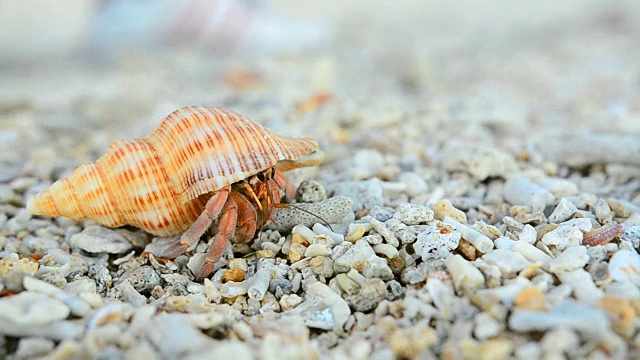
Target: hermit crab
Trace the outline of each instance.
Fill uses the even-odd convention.
[[[283,176],[282,171],[319,164],[324,159],[316,141],[308,138],[290,138],[277,135],[268,129],[234,112],[217,108],[193,106],[176,110],[165,118],[156,130],[143,139],[117,141],[94,163],[82,165],[67,177],[56,181],[47,189],[29,199],[27,208],[33,215],[64,216],[78,220],[90,219],[109,227],[132,225],[158,236],[169,236],[182,233],[181,237],[158,256],[172,258],[180,255],[197,242],[212,224],[218,219],[218,228],[201,269],[195,275],[200,279],[209,276],[231,240],[246,242],[254,237],[257,229],[267,223],[284,195],[286,201],[293,197],[293,187]]]

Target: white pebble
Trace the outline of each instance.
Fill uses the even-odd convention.
[[[565,198],[562,198],[548,219],[552,223],[560,223],[567,220],[576,213],[577,207],[572,203]]]
[[[582,246],[575,246],[566,249],[557,257],[549,262],[547,267],[550,272],[557,274],[583,268],[589,261],[589,256],[586,247]]]
[[[482,259],[488,263],[499,267],[502,273],[508,275],[512,275],[521,271],[532,264],[529,261],[517,252],[505,249],[497,249],[483,255]]]
[[[330,247],[324,244],[311,244],[306,250],[304,254],[305,258],[310,258],[320,256],[328,256],[332,254],[332,251]]]
[[[99,226],[89,226],[81,232],[74,235],[68,240],[70,244],[83,250],[92,253],[101,253],[103,252],[115,254],[123,253],[129,251],[132,247],[132,245],[123,235],[116,231]]]
[[[377,232],[390,244],[396,247],[399,247],[399,242],[393,233],[386,227],[384,223],[368,215],[362,218],[367,221],[372,225],[373,229]]]
[[[385,256],[390,259],[393,258],[397,257],[399,254],[398,249],[393,246],[389,244],[379,244],[372,247],[377,254],[381,254]]]
[[[552,257],[547,254],[530,243],[521,240],[515,242],[511,250],[518,252],[520,254],[526,259],[531,262],[546,264],[553,259]]]
[[[349,306],[345,300],[327,286],[319,282],[314,282],[307,287],[304,302],[294,308],[284,312],[285,316],[301,317],[307,326],[313,328],[338,331],[342,328],[347,321],[351,313]]]
[[[521,176],[514,176],[506,181],[503,188],[505,200],[514,205],[523,205],[530,206],[534,212],[537,211],[542,211],[548,205],[553,204],[555,197],[551,192]]]
[[[640,256],[634,250],[619,250],[613,255],[609,261],[609,273],[611,278],[615,281],[634,286],[640,286]]]
[[[0,298],[0,319],[5,320],[0,322],[7,322],[7,325],[29,326],[34,327],[53,323],[57,321],[66,319],[70,313],[69,307],[60,300],[41,293],[29,291],[25,291],[13,296]]]
[[[407,225],[417,225],[423,223],[428,223],[434,219],[434,212],[430,209],[422,205],[416,204],[406,203],[402,203],[397,211],[392,217],[396,219]]]
[[[486,312],[482,312],[477,314],[474,318],[474,328],[473,332],[474,336],[480,340],[485,340],[497,336],[500,332],[500,325],[498,321],[492,316]]]
[[[579,300],[579,301],[594,305],[604,296],[603,290],[597,287],[589,273],[583,269],[578,269],[571,271],[558,274],[558,276],[562,283],[572,286],[574,296]]]
[[[264,297],[268,289],[269,283],[271,278],[269,272],[263,269],[258,269],[255,274],[251,280],[251,283],[247,290],[247,293],[250,299],[261,301]]]
[[[471,290],[480,287],[485,281],[484,275],[470,262],[466,260],[460,255],[456,254],[447,258],[445,262],[448,271],[452,276],[456,289],[462,288]]]
[[[530,244],[534,244],[536,242],[537,238],[537,233],[534,227],[529,224],[526,224],[522,229],[521,234],[520,232],[519,239],[520,241],[524,241]]]
[[[578,227],[562,224],[557,228],[545,234],[542,239],[542,243],[548,246],[553,246],[560,250],[563,250],[570,247],[580,245],[583,238],[583,234]]]
[[[313,231],[317,234],[321,234],[326,235],[330,237],[334,240],[335,244],[339,244],[343,242],[344,240],[344,235],[335,232],[323,225],[318,223],[317,223],[313,225]]]
[[[292,234],[296,234],[301,236],[310,243],[316,235],[316,233],[305,225],[297,224],[299,225],[294,226],[291,232]]]
[[[482,253],[486,253],[493,249],[494,245],[493,241],[486,236],[475,230],[469,227],[458,222],[447,216],[442,222],[451,226],[455,229],[459,231],[463,239],[464,239],[471,243],[478,251]]]
[[[413,246],[415,253],[420,255],[424,261],[430,259],[445,259],[449,257],[452,251],[458,247],[461,237],[460,232],[438,221],[436,225],[430,226],[422,232],[418,234],[417,239]]]
[[[74,294],[68,293],[57,287],[46,282],[42,281],[30,276],[25,276],[23,280],[23,285],[27,290],[48,295],[57,298],[67,305],[73,315],[81,317],[87,315],[91,310],[91,306],[86,302]]]

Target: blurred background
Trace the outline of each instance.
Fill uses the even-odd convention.
[[[50,175],[52,166],[43,165],[53,152],[57,158],[93,159],[117,138],[143,136],[153,129],[164,115],[181,106],[196,104],[231,107],[283,133],[313,135],[340,154],[344,146],[361,146],[411,154],[415,149],[391,148],[389,138],[406,136],[407,131],[387,131],[402,123],[416,128],[408,133],[424,137],[424,143],[460,133],[491,143],[526,137],[542,128],[554,133],[598,132],[640,133],[640,8],[636,1],[552,0],[531,1],[481,0],[368,2],[364,0],[307,2],[287,0],[258,1],[204,0],[0,0],[0,143],[5,174],[23,170],[25,160]],[[424,123],[455,127],[455,131],[439,134],[431,128],[420,128]]]

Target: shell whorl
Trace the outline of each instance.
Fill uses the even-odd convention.
[[[109,227],[132,225],[159,236],[173,235],[186,230],[202,211],[210,193],[274,166],[280,162],[292,161],[310,154],[317,150],[317,143],[310,139],[296,139],[279,136],[238,114],[221,109],[200,107],[188,107],[176,111],[167,116],[156,130],[144,139],[120,141],[113,144],[106,153],[94,163],[82,165],[66,178],[57,181],[49,188],[31,198],[27,204],[28,211],[35,215],[65,216],[79,220],[90,219]]]
[[[289,138],[276,135],[270,130],[236,113],[223,109],[194,106],[180,109],[170,114],[155,131],[146,138],[161,155],[160,160],[166,169],[173,169],[169,175],[178,195],[184,203],[202,194],[215,191],[276,165],[280,161],[297,159],[318,150],[318,145],[315,140],[303,138]]]
[[[33,214],[55,216],[64,216],[80,220],[91,219],[107,226],[119,226],[125,224],[116,207],[114,201],[110,198],[102,172],[96,164],[84,164],[78,168],[66,178],[57,181],[44,191],[33,196],[27,203],[27,210]]]

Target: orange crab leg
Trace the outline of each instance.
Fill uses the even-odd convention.
[[[273,176],[273,178],[280,188],[284,190],[285,192],[286,201],[289,202],[295,197],[295,190],[292,184],[288,182],[282,173],[281,171],[275,170]]]
[[[196,220],[182,235],[179,240],[164,250],[160,256],[170,258],[174,258],[182,254],[190,247],[198,241],[211,224],[220,214],[229,197],[231,190],[230,185],[213,194],[206,204],[202,212]]]
[[[237,223],[238,211],[238,207],[233,197],[229,197],[223,208],[219,222],[218,231],[215,236],[206,256],[205,261],[200,270],[195,275],[196,279],[199,281],[207,277],[213,272],[215,264],[219,261],[230,242],[231,238],[234,234]]]
[[[230,195],[237,205],[237,222],[235,234],[235,240],[239,242],[248,242],[255,235],[257,226],[257,215],[256,210],[247,198],[241,193],[233,190]]]

